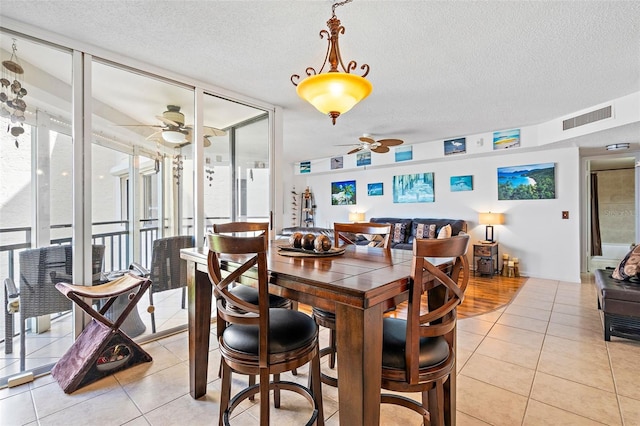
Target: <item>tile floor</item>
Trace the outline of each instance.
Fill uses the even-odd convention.
[[[602,338],[602,319],[596,307],[595,290],[590,278],[586,276],[582,285],[530,278],[511,303],[500,310],[458,321],[458,377],[457,420],[459,425],[640,425],[640,343],[615,337],[607,344]],[[219,355],[214,338],[211,345],[208,394],[199,400],[193,400],[188,394],[187,335],[183,333],[144,345],[155,361],[116,374],[84,388],[71,395],[65,395],[49,375],[28,384],[0,391],[0,425],[173,425],[211,424],[217,422],[219,394],[217,374]],[[273,424],[302,424],[308,414],[304,400],[284,393],[281,410],[273,410]],[[421,422],[413,413],[397,407],[384,405],[381,410],[382,425],[417,425]],[[326,385],[323,389],[326,425],[338,425],[337,390]],[[258,412],[256,404],[245,401],[237,410],[234,425],[256,425]],[[306,370],[295,376],[287,376],[289,380],[306,381]],[[240,376],[237,383],[244,383],[246,379]]]

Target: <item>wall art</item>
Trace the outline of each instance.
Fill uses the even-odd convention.
[[[356,204],[356,180],[348,180],[350,181],[331,182],[331,205],[352,205]]]
[[[396,147],[395,150],[395,162],[398,162],[412,160],[412,146],[408,145],[410,146],[404,146]]]
[[[498,200],[504,200],[548,199],[555,199],[555,163],[542,163],[536,164],[499,168],[497,169],[498,183]]]
[[[516,129],[512,130],[500,131],[493,133],[493,149],[495,150],[512,148],[520,146],[520,129]]]
[[[330,168],[333,170],[334,169],[342,169],[343,167],[343,158],[342,156],[338,156],[336,157],[332,157],[331,160]]]
[[[300,172],[301,174],[306,173],[310,173],[311,169],[311,162],[309,161],[305,161],[307,162],[301,162],[300,165]]]
[[[412,174],[393,176],[393,203],[427,203],[435,201],[434,190],[434,173],[430,173]]]
[[[371,163],[371,151],[368,151],[368,150],[363,152],[357,153],[357,161],[356,165],[359,166],[363,166],[370,165]]]
[[[457,154],[466,153],[466,138],[456,138],[458,139],[446,140],[444,142],[444,154],[445,156]]]
[[[383,194],[383,184],[384,183],[381,182],[377,183],[369,183],[367,186],[367,192],[369,196],[382,196]]]
[[[469,191],[473,191],[473,175],[466,175],[464,176],[450,176],[450,191],[452,192]]]

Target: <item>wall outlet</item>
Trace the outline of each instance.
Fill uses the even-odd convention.
[[[569,211],[562,211],[562,219],[569,219]]]

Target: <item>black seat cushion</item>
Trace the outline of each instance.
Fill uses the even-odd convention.
[[[383,318],[383,346],[382,363],[384,368],[405,369],[406,320],[394,318]],[[443,336],[432,338],[421,338],[420,343],[420,350],[419,367],[423,368],[435,366],[447,360],[449,356],[449,346]]]
[[[326,319],[335,321],[335,313],[333,312],[322,309],[321,308],[313,307],[311,312],[315,315]]]
[[[291,351],[309,345],[317,336],[317,327],[313,319],[304,313],[288,309],[278,309],[269,309],[270,322],[269,337],[269,353],[279,353]],[[252,325],[239,325],[235,324],[229,326],[223,331],[223,342],[229,347],[237,351],[249,354],[258,354],[259,338],[259,327]]]
[[[228,291],[233,294],[242,300],[255,305],[259,304],[258,299],[259,295],[258,290],[252,287],[245,285],[237,285]],[[272,308],[287,308],[290,304],[290,300],[277,295],[269,294],[269,306]]]

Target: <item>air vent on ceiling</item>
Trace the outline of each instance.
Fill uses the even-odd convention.
[[[608,118],[612,116],[612,106],[608,106],[603,108],[593,111],[574,117],[568,119],[563,121],[563,130],[567,130],[587,124]]]

